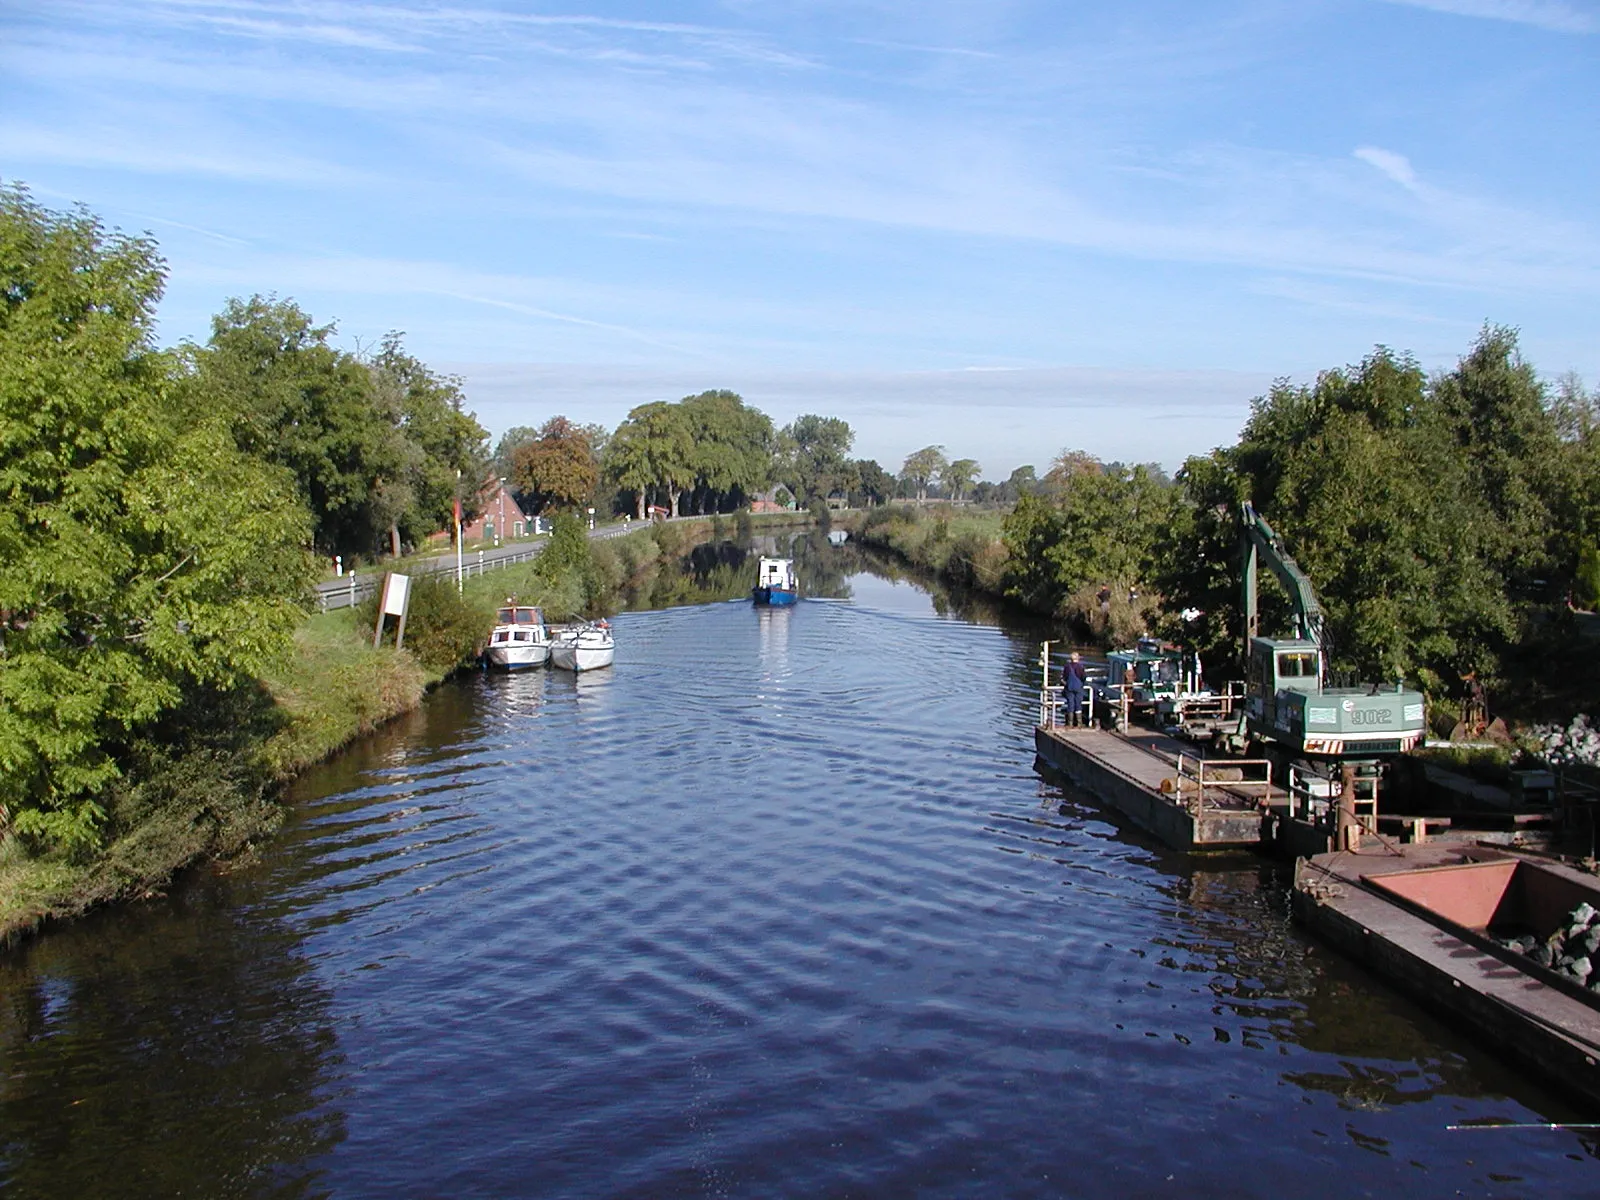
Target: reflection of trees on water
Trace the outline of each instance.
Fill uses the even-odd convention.
[[[863,569],[860,554],[849,546],[834,548],[818,530],[770,534],[754,539],[747,545],[728,540],[701,542],[680,558],[662,563],[651,579],[625,594],[626,608],[638,610],[710,603],[748,597],[755,582],[755,560],[762,555],[794,559],[802,597],[849,598],[848,576]]]
[[[317,1109],[339,1060],[328,1013],[329,999],[291,933],[228,896],[225,882],[192,884],[158,910],[115,913],[53,933],[0,964],[0,1190],[15,1196],[208,1196],[314,1194],[316,1178],[303,1164],[343,1140],[343,1115]]]

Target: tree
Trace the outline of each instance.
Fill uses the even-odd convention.
[[[670,511],[676,514],[678,497],[694,480],[694,447],[691,427],[681,406],[659,401],[635,407],[614,433],[608,445],[604,466],[606,476],[619,488],[635,494],[637,518],[643,519],[651,491],[664,492]]]
[[[774,436],[770,418],[756,409],[745,406],[740,396],[732,391],[716,390],[685,398],[680,402],[694,441],[691,464],[694,474],[694,508],[699,512],[738,508],[748,496],[764,488],[771,474]]]
[[[1523,526],[1533,545],[1516,547],[1507,527],[1504,485],[1508,479],[1530,480],[1541,470],[1480,443],[1489,428],[1509,421],[1508,442],[1555,456],[1558,448],[1536,428],[1547,417],[1536,397],[1528,408],[1530,378],[1511,367],[1511,347],[1501,340],[1487,350],[1483,342],[1456,372],[1428,381],[1416,361],[1380,346],[1357,366],[1323,372],[1309,388],[1281,381],[1256,402],[1237,446],[1221,455],[1220,464],[1238,476],[1225,490],[1252,499],[1286,541],[1317,589],[1326,612],[1332,662],[1372,680],[1412,674],[1433,690],[1471,668],[1490,678],[1517,625],[1506,582],[1517,565],[1546,561],[1549,530]],[[1517,503],[1544,503],[1529,489]],[[1486,376],[1515,386],[1486,388]]]
[[[950,499],[960,502],[980,472],[979,464],[973,459],[967,458],[953,461],[940,471],[941,481],[950,494]]]
[[[287,647],[315,567],[303,549],[311,527],[289,472],[239,451],[224,413],[193,406],[179,357],[153,347],[153,311],[162,289],[164,266],[150,240],[107,233],[90,214],[47,212],[19,188],[0,189],[0,822],[45,844],[84,845],[97,840],[106,789],[118,778],[129,742],[199,687],[238,688]]]
[[[1003,503],[1015,503],[1022,495],[1034,492],[1039,485],[1033,465],[1024,465],[1014,469],[1008,479],[996,487],[994,498]]]
[[[1058,491],[1065,487],[1069,481],[1081,475],[1099,475],[1104,473],[1106,467],[1086,450],[1065,449],[1052,460],[1051,468],[1039,483],[1046,491]]]
[[[496,478],[512,479],[514,475],[514,456],[518,449],[535,441],[539,435],[538,429],[532,426],[519,426],[510,427],[501,437],[495,447],[491,460],[491,468]]]
[[[389,333],[367,365],[372,375],[375,409],[388,425],[392,444],[379,455],[395,464],[394,476],[376,480],[374,509],[378,526],[389,530],[392,554],[400,554],[402,534],[413,543],[451,523],[460,480],[482,480],[490,468],[485,432],[472,413],[467,413],[459,379],[437,375],[403,349],[399,333]]]
[[[549,506],[576,507],[589,499],[599,480],[599,468],[587,438],[580,429],[563,416],[555,416],[541,426],[537,439],[520,447],[514,452],[512,480],[517,488],[533,498],[536,512]]]
[[[388,525],[384,518],[405,505],[399,501],[382,510],[375,505],[380,481],[401,481],[415,465],[407,456],[404,439],[395,438],[393,423],[375,404],[373,376],[361,360],[328,344],[334,326],[317,326],[292,302],[254,296],[249,301],[233,300],[213,321],[213,333],[205,349],[193,349],[192,404],[225,413],[239,450],[290,469],[312,516],[315,544],[327,554],[368,552]]]
[[[928,487],[948,465],[942,446],[930,445],[909,455],[902,464],[901,478],[914,486],[916,499],[919,504],[925,503]]]
[[[856,487],[852,497],[853,504],[858,497],[867,505],[880,505],[886,503],[894,494],[896,479],[874,460],[857,460],[854,464]]]
[[[853,444],[854,434],[847,422],[837,418],[804,413],[780,431],[778,441],[780,468],[785,480],[802,503],[808,503],[813,499],[824,499],[840,489],[845,480],[846,456]]]

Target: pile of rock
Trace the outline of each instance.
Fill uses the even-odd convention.
[[[1600,994],[1600,911],[1584,902],[1570,912],[1564,922],[1542,942],[1532,935],[1500,940],[1502,946],[1525,955],[1537,965],[1548,968]]]

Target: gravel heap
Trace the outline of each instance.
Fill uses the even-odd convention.
[[[1499,945],[1525,955],[1538,965],[1555,971],[1600,994],[1600,911],[1584,902],[1571,911],[1563,923],[1542,942],[1530,934],[1519,938],[1499,939]]]

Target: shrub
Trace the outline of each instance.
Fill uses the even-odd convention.
[[[412,576],[404,645],[429,672],[442,675],[450,672],[476,655],[493,620],[493,611],[484,601],[459,595],[454,580],[442,575]],[[377,598],[374,594],[357,609],[365,628],[372,629],[376,624]]]
[[[1593,542],[1586,542],[1580,547],[1574,584],[1574,602],[1579,607],[1590,610],[1600,608],[1600,553]]]

